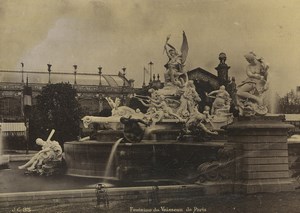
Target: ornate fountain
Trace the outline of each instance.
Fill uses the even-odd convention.
[[[117,180],[130,181],[141,179],[148,179],[177,178],[199,183],[210,181],[220,184],[220,192],[247,193],[289,191],[295,188],[289,175],[287,141],[287,133],[292,126],[284,123],[284,116],[272,116],[267,114],[268,110],[264,101],[265,93],[268,89],[268,66],[263,59],[250,52],[244,56],[249,63],[246,70],[247,78],[237,88],[236,97],[230,96],[222,84],[218,90],[210,92],[207,96],[214,99],[211,109],[207,105],[202,113],[198,111],[198,104],[201,100],[195,89],[193,81],[189,80],[184,69],[184,65],[187,55],[188,49],[186,37],[183,33],[183,42],[180,55],[169,42],[170,36],[166,39],[165,50],[170,61],[166,64],[165,81],[165,86],[159,90],[149,89],[149,96],[135,96],[139,101],[148,108],[147,113],[141,113],[139,109],[134,110],[126,106],[120,106],[120,100],[106,98],[112,109],[112,117],[99,117],[87,116],[82,119],[85,127],[95,123],[108,123],[111,130],[103,130],[83,140],[64,143],[65,155],[69,175],[112,178]],[[221,128],[225,128],[227,135],[227,141],[204,143],[204,141],[211,140],[221,132]],[[234,119],[229,109],[233,98],[239,109],[239,117]]]
[[[173,46],[168,43],[170,37],[167,38],[164,48],[169,60],[165,66],[165,86],[159,90],[149,89],[149,96],[134,96],[148,109],[146,113],[142,113],[139,109],[134,110],[126,106],[121,106],[118,97],[114,100],[109,97],[105,98],[112,109],[112,115],[108,117],[85,116],[82,120],[85,127],[97,123],[106,124],[107,129],[98,131],[97,133],[79,141],[68,142],[64,143],[65,156],[68,169],[68,174],[89,177],[103,177],[124,180],[155,178],[164,178],[188,176],[187,170],[195,171],[198,166],[209,158],[206,144],[198,143],[212,138],[222,131],[220,127],[232,122],[232,115],[229,111],[228,104],[230,100],[228,93],[223,91],[223,87],[211,94],[219,102],[225,98],[224,104],[214,104],[214,113],[210,115],[210,108],[206,108],[204,112],[199,112],[198,104],[201,100],[195,89],[193,81],[189,80],[184,67],[188,52],[188,45],[185,33],[183,33],[183,40],[180,55]],[[213,157],[220,147],[212,149]],[[111,166],[107,168],[108,161]],[[202,158],[198,155],[207,156]]]

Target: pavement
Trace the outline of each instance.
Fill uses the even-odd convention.
[[[181,212],[186,213],[198,213],[202,212],[211,213],[300,213],[300,192],[285,192],[283,193],[268,193],[249,195],[219,195],[185,198],[159,199],[159,203],[153,204],[150,203],[146,200],[141,200],[117,202],[110,202],[108,208],[106,208],[102,205],[96,207],[96,201],[83,203],[73,203],[55,204],[44,206],[46,205],[27,205],[21,204],[14,206],[1,208],[0,212],[27,212],[50,213],[97,213],[101,212],[110,213],[142,213],[146,212],[167,213]]]
[[[26,175],[24,170],[19,170],[17,167],[25,163],[21,161],[15,162],[9,162],[9,169],[0,170],[0,193],[24,192],[45,191],[61,190],[76,189],[80,189],[95,188],[95,184],[102,180],[93,178],[87,178],[75,177],[63,175],[48,176],[30,175]]]
[[[65,175],[51,176],[48,177],[44,176],[24,175],[24,170],[20,170],[16,167],[25,163],[21,161],[16,161],[9,164],[10,169],[0,170],[0,199],[3,205],[0,204],[0,212],[39,212],[44,213],[92,212],[116,212],[120,213],[133,212],[157,212],[161,213],[176,212],[235,212],[279,212],[300,212],[300,189],[290,192],[268,193],[263,193],[247,195],[231,194],[225,194],[206,195],[203,193],[206,189],[202,186],[197,185],[185,186],[178,185],[160,186],[159,203],[149,203],[149,197],[152,191],[152,186],[149,182],[144,187],[129,187],[125,185],[121,186],[111,184],[108,190],[111,199],[109,208],[99,207],[95,207],[96,202],[95,189],[95,184],[104,181],[96,178],[88,178],[74,177]],[[30,158],[26,154],[23,160]],[[20,160],[20,156],[16,158],[9,158]],[[12,201],[12,206],[8,203]],[[37,202],[33,201],[41,200]]]

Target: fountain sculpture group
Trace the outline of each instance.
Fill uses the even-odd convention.
[[[195,127],[208,134],[218,134],[217,130],[223,125],[228,124],[232,122],[232,114],[229,112],[231,100],[230,96],[223,85],[217,90],[207,95],[215,99],[212,106],[211,113],[208,106],[206,106],[204,112],[199,112],[198,104],[201,100],[195,88],[193,80],[189,80],[184,67],[188,52],[188,45],[185,33],[183,33],[183,41],[180,55],[173,46],[168,43],[170,37],[167,37],[166,43],[164,47],[169,60],[165,66],[166,67],[165,78],[165,86],[161,89],[156,90],[152,89],[149,89],[150,96],[142,96],[136,95],[134,98],[138,99],[144,106],[148,107],[147,113],[141,113],[139,109],[134,110],[126,106],[119,106],[121,102],[119,98],[116,98],[114,102],[110,97],[106,98],[112,109],[112,116],[108,117],[103,117],[85,116],[82,120],[85,127],[87,127],[92,123],[120,123],[120,118],[125,118],[138,119],[146,125],[152,127],[165,122],[182,123],[185,127],[185,133],[190,133],[195,126],[191,124],[197,124]]]
[[[290,126],[283,123],[283,118],[266,116],[268,111],[263,99],[265,93],[268,89],[268,65],[252,51],[244,56],[249,63],[246,69],[247,78],[237,88],[236,97],[231,97],[222,84],[218,90],[210,92],[207,96],[214,99],[211,108],[205,105],[204,112],[199,112],[198,104],[201,100],[195,88],[193,81],[189,79],[184,67],[188,52],[188,45],[186,36],[183,31],[183,40],[180,54],[169,42],[170,37],[167,38],[164,48],[169,60],[165,66],[165,85],[161,90],[149,89],[149,96],[134,96],[148,109],[146,113],[142,113],[139,109],[135,110],[126,106],[120,106],[120,98],[106,98],[112,110],[112,115],[108,117],[85,116],[82,120],[85,128],[94,123],[104,123],[109,124],[111,130],[101,130],[95,135],[78,141],[66,142],[64,146],[65,158],[69,175],[89,177],[102,177],[128,181],[139,179],[160,178],[179,178],[195,182],[214,181],[221,179],[231,181],[230,190],[249,193],[255,192],[278,191],[292,190],[292,185],[288,173],[286,135]],[[211,145],[204,143],[195,143],[195,141],[203,141],[208,136],[213,137],[223,131],[224,125],[228,136],[228,142]],[[234,122],[230,109],[234,99],[237,105],[240,117]]]

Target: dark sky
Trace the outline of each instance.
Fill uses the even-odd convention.
[[[124,65],[127,69],[127,77],[135,79],[135,86],[141,86],[143,78],[143,69],[150,61],[154,61],[154,73],[159,73],[162,77],[167,57],[163,52],[163,46],[167,35],[171,34],[170,43],[179,49],[182,41],[182,30],[186,32],[189,44],[189,54],[186,64],[186,69],[201,67],[215,74],[214,68],[218,63],[218,54],[224,51],[227,55],[227,64],[231,66],[229,76],[236,76],[238,83],[246,77],[245,70],[247,63],[243,56],[247,52],[252,51],[261,56],[270,64],[270,78],[273,89],[282,94],[300,85],[299,69],[300,49],[300,1],[296,0],[193,0],[120,0],[116,1],[84,0],[0,0],[0,6],[0,69],[19,70],[21,61],[25,63],[25,68],[29,70],[46,70],[46,64],[51,62],[54,71],[60,71],[73,72],[73,64],[77,64],[79,72],[97,72],[97,67],[101,65],[105,74],[117,74]],[[2,73],[1,79],[5,80],[13,76]]]

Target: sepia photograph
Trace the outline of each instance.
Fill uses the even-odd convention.
[[[27,212],[50,213],[197,213],[300,212],[300,81],[299,72],[300,50],[300,0],[56,0],[0,0],[0,213],[20,213]]]

